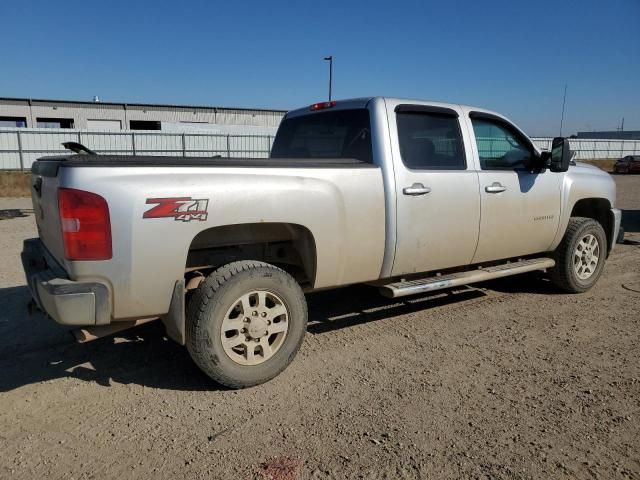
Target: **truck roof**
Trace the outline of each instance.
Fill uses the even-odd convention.
[[[500,117],[505,118],[504,116],[497,112],[483,108],[460,104],[427,100],[392,97],[384,97],[379,96],[375,97],[361,97],[348,99],[336,100],[332,109],[346,109],[365,108],[372,100],[377,99],[393,102],[434,106],[446,108],[459,107],[463,109],[486,113]],[[308,106],[288,111],[284,118],[289,118],[305,114],[309,114],[310,110]]]

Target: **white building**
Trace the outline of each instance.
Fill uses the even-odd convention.
[[[139,130],[152,131],[156,130],[181,131],[192,129],[207,130],[220,126],[219,131],[229,133],[264,134],[273,134],[286,111],[278,110],[172,105],[56,100],[17,98],[0,98],[0,128],[48,128],[96,131],[134,131]],[[240,126],[249,128],[231,128],[227,126]]]

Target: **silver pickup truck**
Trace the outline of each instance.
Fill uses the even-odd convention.
[[[170,337],[187,347],[196,364],[215,381],[235,389],[258,384],[276,376],[293,360],[303,340],[308,320],[304,292],[366,282],[388,297],[402,297],[535,270],[546,270],[554,284],[567,292],[583,292],[595,284],[618,235],[621,215],[614,207],[616,187],[609,175],[595,167],[572,163],[567,141],[555,138],[550,152],[542,152],[509,119],[491,111],[461,105],[378,97],[320,103],[287,113],[280,126],[269,159],[119,156],[84,154],[42,158],[32,166],[32,196],[39,237],[24,242],[23,265],[35,304],[60,324],[95,328],[131,325],[142,319],[161,318]]]

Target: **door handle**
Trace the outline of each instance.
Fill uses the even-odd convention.
[[[493,182],[492,185],[488,186],[485,187],[485,191],[488,193],[499,193],[503,192],[507,190],[507,188],[498,182]]]
[[[427,194],[431,192],[431,188],[425,186],[421,183],[414,183],[409,187],[403,188],[403,193],[406,195],[414,196]]]

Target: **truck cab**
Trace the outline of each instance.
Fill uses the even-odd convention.
[[[286,114],[274,145],[273,156],[352,156],[377,165],[382,171],[385,194],[385,253],[380,276],[384,278],[437,270],[553,251],[561,241],[573,208],[579,199],[583,202],[580,211],[591,210],[607,231],[608,250],[612,249],[620,214],[612,209],[615,199],[615,185],[609,175],[586,165],[573,166],[571,172],[551,170],[548,157],[538,149],[525,133],[506,117],[486,109],[454,104],[392,98],[375,97],[338,102],[324,102]],[[294,124],[304,132],[293,138],[290,124]],[[344,141],[341,134],[354,139]],[[327,152],[328,145],[337,147]]]

